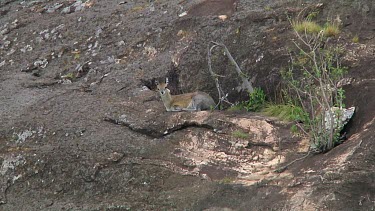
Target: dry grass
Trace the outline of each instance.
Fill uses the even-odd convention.
[[[294,21],[293,20],[292,25],[295,31],[297,31],[299,33],[315,34],[319,33],[322,29],[323,28],[316,23],[317,22],[311,21],[306,20],[304,21]]]
[[[355,43],[359,43],[359,39],[358,35],[356,35],[352,38],[352,42]]]
[[[327,24],[324,28],[324,36],[327,37],[333,37],[337,36],[340,32],[340,31],[339,27],[335,24],[333,24],[327,23]]]

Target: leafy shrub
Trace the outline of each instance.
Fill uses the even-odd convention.
[[[287,107],[289,106],[268,109],[276,115],[291,119],[299,115],[304,123],[298,125],[310,139],[312,148],[318,152],[327,151],[334,147],[338,142],[339,128],[335,122],[339,122],[341,109],[346,106],[342,103],[345,97],[343,88],[338,87],[338,83],[348,70],[340,64],[343,53],[343,49],[335,42],[327,42],[329,37],[335,36],[340,32],[338,26],[334,24],[327,24],[322,30],[317,33],[318,27],[309,20],[301,22],[301,25],[295,25],[296,21],[292,22],[293,29],[295,30],[297,40],[294,43],[297,50],[290,53],[290,66],[288,70],[282,72],[283,79],[288,88],[289,95],[293,99],[294,105],[298,105],[303,110],[298,112],[294,112],[295,107]]]
[[[229,111],[239,111],[245,109],[249,112],[258,112],[262,110],[266,104],[266,96],[262,89],[258,88],[254,88],[254,89],[253,93],[249,93],[249,100],[237,103],[228,108]]]
[[[260,88],[254,88],[254,92],[249,94],[249,100],[244,102],[243,104],[245,109],[248,111],[258,112],[259,111],[263,108],[266,102],[266,96],[262,89]]]

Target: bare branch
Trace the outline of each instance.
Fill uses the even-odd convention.
[[[212,77],[214,78],[216,86],[218,92],[219,100],[218,104],[215,107],[215,109],[221,104],[222,100],[222,94],[223,92],[220,87],[219,82],[217,75],[218,74],[215,74],[212,70],[212,64],[211,60],[212,50],[217,46],[215,45],[211,47],[208,47],[208,55],[207,53],[208,67],[209,71]]]
[[[212,67],[212,59],[211,61],[212,53],[213,49],[217,47],[221,47],[224,49],[225,53],[231,62],[231,63],[235,65],[235,67],[236,71],[241,79],[243,84],[246,88],[249,93],[252,93],[254,90],[252,85],[252,81],[249,81],[245,74],[242,72],[239,66],[234,59],[225,45],[217,42],[211,41],[208,46],[207,60],[208,62],[208,69],[211,75],[214,79],[215,83],[218,93],[219,102],[218,103],[215,107],[215,109],[219,107],[219,105],[223,102],[225,102],[231,105],[235,105],[227,99],[228,94],[225,94],[223,90],[221,88],[219,82],[218,77],[224,77],[226,76],[219,75],[213,72]],[[210,45],[213,44],[212,46]]]
[[[246,88],[249,93],[253,93],[254,91],[254,89],[252,85],[251,81],[249,81],[246,75],[247,74],[244,74],[237,63],[234,59],[233,57],[226,46],[223,44],[212,41],[210,43],[215,45],[213,46],[219,46],[223,48],[228,58],[231,62],[233,64],[234,64],[236,70],[243,83],[243,84]]]

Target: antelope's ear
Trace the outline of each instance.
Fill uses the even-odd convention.
[[[166,85],[168,85],[169,81],[167,77],[166,80]]]

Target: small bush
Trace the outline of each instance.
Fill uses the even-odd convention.
[[[268,112],[286,119],[292,120],[296,118],[302,122],[297,125],[307,137],[309,137],[312,149],[317,152],[324,152],[333,148],[339,141],[339,134],[342,127],[340,108],[345,108],[343,101],[345,99],[344,90],[338,86],[339,82],[347,71],[347,68],[342,66],[342,60],[344,53],[343,47],[334,42],[328,42],[328,37],[333,37],[340,34],[339,23],[327,23],[319,33],[311,34],[305,33],[310,30],[307,23],[311,24],[311,21],[305,21],[300,26],[292,23],[296,33],[297,40],[293,42],[298,50],[290,53],[291,62],[288,70],[281,72],[283,80],[287,86],[287,89],[293,105],[298,105],[297,107],[285,106],[271,107]],[[296,110],[300,104],[302,111]],[[334,107],[339,108],[339,112],[335,111]],[[298,27],[306,29],[302,32]],[[292,129],[296,131],[297,127]]]
[[[319,26],[316,22],[308,20],[304,20],[306,21],[294,21],[292,22],[292,26],[295,31],[299,33],[316,34],[317,34],[322,30],[321,26]]]
[[[249,112],[258,112],[262,110],[265,107],[266,103],[266,96],[262,89],[258,88],[254,88],[254,89],[253,93],[249,93],[249,100],[241,102],[238,103],[233,105],[229,108],[227,109],[230,111],[239,111],[245,109]]]
[[[266,96],[262,89],[258,88],[255,88],[253,93],[250,93],[249,96],[249,100],[245,102],[244,103],[244,108],[248,111],[258,112],[259,111],[264,107],[266,100]]]

